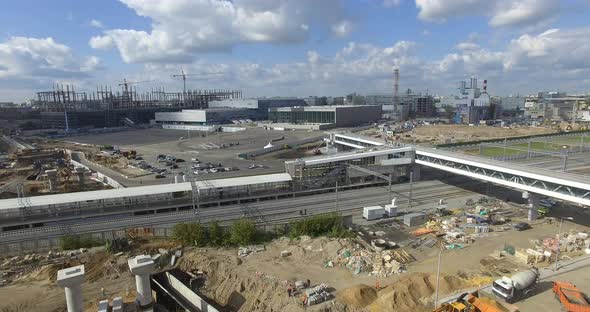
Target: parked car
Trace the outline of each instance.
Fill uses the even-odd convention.
[[[528,223],[524,222],[515,223],[513,227],[518,231],[522,231],[526,230],[531,229],[531,227]]]

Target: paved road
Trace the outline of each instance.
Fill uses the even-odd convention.
[[[300,211],[306,209],[308,215],[337,211],[347,214],[353,214],[360,218],[363,206],[380,205],[388,204],[389,198],[387,187],[372,187],[357,190],[341,191],[337,195],[333,193],[241,204],[204,208],[200,209],[199,213],[200,221],[205,223],[215,220],[222,222],[233,220],[243,217],[248,217],[256,221],[260,224],[271,224],[301,217]],[[88,218],[75,221],[64,222],[51,226],[0,233],[0,241],[4,243],[16,242],[26,240],[59,236],[70,233],[84,233],[125,228],[158,225],[168,225],[198,219],[193,210],[179,212],[154,214],[138,216],[114,216],[98,218]],[[400,211],[419,211],[434,207],[435,203],[441,198],[451,201],[456,198],[463,202],[467,196],[472,197],[480,196],[466,190],[437,181],[425,181],[414,184],[412,208],[409,208],[408,192],[409,184],[397,185],[393,187],[394,196],[398,198],[397,204],[401,207]]]

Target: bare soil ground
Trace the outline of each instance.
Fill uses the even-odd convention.
[[[194,273],[200,271],[205,272],[207,277],[201,292],[222,306],[228,311],[387,311],[431,311],[435,287],[436,261],[439,250],[436,246],[402,247],[417,260],[407,263],[405,272],[384,277],[372,276],[365,270],[358,274],[344,262],[338,262],[338,257],[345,249],[356,253],[360,249],[369,254],[375,253],[358,240],[302,237],[298,240],[278,239],[266,245],[263,251],[253,253],[245,257],[238,257],[236,248],[185,248],[184,254],[177,263],[177,268]],[[58,269],[82,263],[86,266],[86,282],[83,286],[86,311],[96,311],[96,304],[102,299],[101,288],[105,287],[106,297],[123,296],[129,302],[133,302],[134,294],[133,278],[127,268],[126,259],[137,254],[157,254],[159,248],[175,249],[178,244],[168,241],[148,241],[134,247],[134,251],[116,256],[101,251],[36,269],[26,274],[6,287],[0,288],[0,306],[0,311],[63,311],[65,302],[63,290],[55,285],[55,275]],[[444,296],[487,283],[501,275],[507,275],[527,267],[511,258],[496,259],[489,254],[498,254],[506,243],[518,249],[531,247],[531,241],[555,236],[558,227],[542,220],[532,224],[532,229],[520,232],[512,230],[493,232],[483,235],[462,249],[446,250],[442,253],[440,295]],[[303,295],[301,291],[293,297],[287,296],[287,289],[290,284],[309,279],[312,285],[327,284],[329,292],[335,296],[335,300],[306,308],[301,305]],[[562,233],[588,231],[587,226],[568,222],[563,225]],[[285,257],[281,256],[282,251],[287,251],[291,254]],[[527,302],[531,307],[535,302]],[[335,266],[328,265],[331,260]]]
[[[556,132],[554,129],[541,127],[519,127],[509,128],[485,126],[450,125],[428,125],[426,126],[421,126],[403,135],[405,136],[410,135],[410,137],[404,137],[403,140],[416,140],[417,143],[432,143],[437,144],[446,143],[447,139],[453,142],[463,142],[499,138],[521,136],[552,133]]]

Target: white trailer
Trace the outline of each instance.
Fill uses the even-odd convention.
[[[363,217],[367,220],[374,220],[383,218],[383,217],[385,213],[385,209],[381,206],[370,206],[368,207],[364,207],[363,210]]]

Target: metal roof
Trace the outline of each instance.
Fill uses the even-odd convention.
[[[20,198],[16,198],[0,200],[0,210],[26,207],[30,207],[92,201],[106,199],[132,197],[136,197],[187,191],[191,191],[191,186],[190,182],[183,182],[183,183],[155,185],[116,189],[47,195]],[[260,175],[252,176],[231,178],[210,180],[197,181],[197,187],[202,190],[220,188],[234,187],[267,183],[286,182],[293,180],[288,173],[279,173],[277,174]]]
[[[408,152],[413,151],[413,147],[389,147],[387,148],[375,148],[359,150],[351,152],[340,153],[333,155],[326,156],[308,157],[296,160],[291,161],[287,161],[284,163],[299,162],[303,161],[307,165],[314,165],[318,164],[334,162],[358,159],[375,156],[391,154],[391,153]]]

